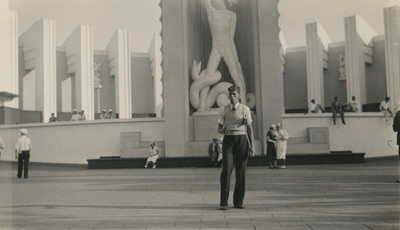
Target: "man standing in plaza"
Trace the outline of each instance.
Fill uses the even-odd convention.
[[[0,136],[0,159],[1,157],[1,152],[5,147],[5,145],[2,138]]]
[[[220,210],[227,210],[231,176],[234,164],[236,177],[235,188],[233,198],[234,207],[237,208],[242,209],[245,192],[245,174],[249,155],[253,153],[253,139],[252,120],[249,107],[239,103],[240,95],[240,88],[235,85],[228,88],[230,103],[222,108],[221,109],[218,114],[218,132],[224,135],[222,151],[223,151],[223,167],[220,178],[221,187],[220,196]]]
[[[399,146],[398,149],[399,159],[400,157],[400,110],[397,110],[397,111],[393,120],[393,131],[396,132],[397,132],[397,145]],[[398,102],[398,108],[400,108],[400,102]]]
[[[22,177],[22,169],[24,172],[24,178],[27,179],[28,177],[29,162],[30,154],[31,149],[32,151],[31,140],[26,135],[28,131],[25,129],[20,129],[21,136],[18,139],[15,145],[15,159],[18,159],[18,172],[17,177],[20,178]]]

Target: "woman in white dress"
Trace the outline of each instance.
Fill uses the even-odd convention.
[[[276,124],[277,133],[276,148],[277,154],[277,158],[278,164],[280,167],[280,168],[284,169],[286,168],[285,163],[286,158],[287,140],[289,137],[287,131],[281,128],[281,124],[279,123]]]
[[[154,168],[156,168],[156,162],[158,158],[159,154],[158,150],[160,149],[156,146],[154,142],[153,142],[150,144],[149,155],[147,159],[146,163],[144,167],[147,168],[150,161],[151,163],[152,161],[153,167]]]

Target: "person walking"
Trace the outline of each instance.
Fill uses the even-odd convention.
[[[267,150],[266,159],[269,164],[269,168],[271,169],[278,168],[277,163],[276,140],[277,136],[276,129],[276,125],[272,123],[266,135],[267,137]]]
[[[224,135],[222,146],[223,155],[222,164],[223,165],[220,180],[221,185],[220,196],[220,210],[227,210],[231,176],[234,163],[235,165],[235,173],[236,179],[233,197],[233,203],[235,208],[244,209],[243,202],[245,194],[245,179],[246,169],[248,161],[248,157],[253,155],[253,134],[251,113],[250,112],[250,108],[239,102],[240,98],[240,87],[235,85],[228,88],[230,103],[227,105],[221,108],[218,114],[218,132]]]
[[[280,123],[277,123],[276,126],[277,132],[276,145],[277,159],[279,168],[284,169],[286,168],[285,164],[286,154],[287,144],[287,140],[289,137],[289,136],[286,130],[282,128]]]
[[[29,132],[25,129],[20,129],[21,136],[18,139],[15,145],[15,159],[18,159],[18,172],[17,177],[20,178],[22,177],[22,171],[24,171],[24,178],[26,179],[28,178],[29,166],[30,152],[32,149],[31,140],[25,135]]]

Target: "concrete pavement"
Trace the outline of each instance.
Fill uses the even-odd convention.
[[[400,176],[400,162],[396,158],[380,160],[370,160],[362,164],[324,165],[293,165],[285,169],[270,169],[266,167],[247,167],[247,187],[245,201],[245,209],[234,209],[232,203],[232,193],[229,200],[230,204],[227,211],[219,211],[219,168],[135,169],[91,170],[80,167],[71,167],[48,165],[31,165],[29,179],[17,179],[16,174],[16,165],[0,161],[0,229],[228,229],[305,229],[310,230],[341,229],[400,229],[400,183],[395,182]],[[234,185],[234,179],[231,186],[231,192]]]

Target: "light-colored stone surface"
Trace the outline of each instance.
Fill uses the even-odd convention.
[[[56,166],[31,165],[30,179],[16,179],[16,166],[4,162],[0,162],[0,229],[253,229],[380,229],[400,229],[399,183],[394,182],[399,178],[400,162],[395,158],[384,160],[370,160],[363,164],[291,166],[284,170],[272,170],[265,167],[249,167],[247,171],[247,186],[244,210],[232,208],[232,196],[229,200],[230,205],[227,211],[218,210],[219,196],[219,177],[220,169],[216,168],[146,169],[96,170]]]

